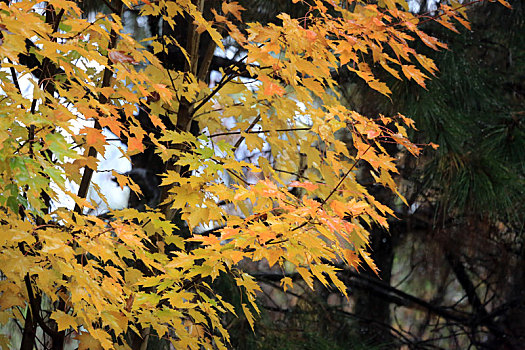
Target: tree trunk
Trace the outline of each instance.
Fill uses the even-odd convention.
[[[27,314],[25,320],[22,337],[22,341],[21,343],[20,350],[33,350],[35,344],[36,328],[36,324],[32,316],[32,311],[30,307],[28,307]]]
[[[363,344],[372,345],[388,345],[388,348],[392,348],[392,344],[394,340],[387,328],[391,325],[390,302],[364,289],[355,289],[352,294],[355,302],[354,313],[359,317],[356,326],[356,335]],[[359,273],[368,275],[372,278],[376,278],[387,284],[390,284],[391,275],[394,257],[394,240],[395,230],[392,228],[390,233],[382,228],[374,228],[370,233],[370,252],[373,259],[379,270],[379,277],[369,268],[359,271]]]

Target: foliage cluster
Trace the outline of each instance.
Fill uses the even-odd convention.
[[[412,120],[401,115],[365,117],[341,104],[332,74],[347,68],[381,94],[390,95],[390,89],[373,74],[378,67],[400,80],[403,76],[425,87],[425,80],[438,69],[431,59],[415,51],[410,43],[417,38],[432,49],[447,46],[419,29],[420,18],[408,12],[405,1],[386,0],[374,5],[359,1],[297,1],[305,10],[300,18],[281,13],[277,24],[243,23],[241,5],[225,1],[204,15],[204,1],[107,0],[108,13],[85,17],[76,2],[63,0],[0,2],[1,57],[0,144],[0,272],[0,323],[14,320],[23,326],[22,349],[33,349],[40,329],[54,348],[62,348],[66,337],[78,340],[80,349],[140,348],[132,338],[153,336],[168,339],[177,348],[225,348],[230,340],[221,315],[243,313],[252,327],[256,311],[255,295],[259,288],[253,277],[235,267],[240,260],[267,261],[269,265],[295,270],[311,288],[314,280],[347,294],[333,263],[342,262],[355,267],[363,263],[375,268],[365,248],[371,223],[387,226],[386,216],[394,214],[356,181],[357,163],[368,163],[376,182],[401,196],[391,174],[396,173],[395,159],[386,153],[383,143],[396,143],[416,156],[420,149],[408,140],[406,128],[414,126]],[[93,205],[86,197],[91,179],[108,141],[102,130],[108,130],[128,145],[122,156],[131,157],[153,146],[164,162],[162,203],[159,208],[112,210],[109,219],[86,214]],[[141,15],[158,17],[174,30],[181,22],[189,24],[184,45],[170,35],[145,39],[150,50],[123,30],[121,16],[125,8],[139,10]],[[211,57],[226,36],[235,41],[247,54],[240,62],[221,71],[222,79],[212,88],[206,83]],[[237,310],[213,289],[210,283],[222,273],[231,274],[244,299]],[[256,164],[237,160],[234,152],[243,141],[250,151],[271,145],[271,160],[261,157]],[[181,237],[173,220],[180,214],[191,232],[197,227],[212,224],[223,227],[216,234]],[[453,19],[465,24],[464,15],[445,5],[436,21],[451,28]],[[169,67],[159,58],[173,50],[178,50],[184,57],[183,69]],[[64,193],[75,202],[74,208],[53,207],[59,193]],[[333,135],[342,128],[352,135],[349,147]],[[120,185],[139,191],[128,177],[113,173]],[[210,37],[210,46],[202,54],[198,42]],[[250,184],[245,174],[254,172],[261,181]],[[285,290],[293,284],[288,276],[279,281]],[[189,132],[193,121],[202,126],[201,133]],[[147,113],[148,128],[137,115],[137,110]],[[235,129],[225,128],[226,118],[235,118]],[[220,141],[220,136],[238,136],[235,142]],[[2,347],[8,348],[8,338],[1,337]],[[30,83],[31,91],[25,91],[22,82]],[[221,203],[228,203],[235,211],[226,210]],[[227,173],[236,183],[223,180]]]

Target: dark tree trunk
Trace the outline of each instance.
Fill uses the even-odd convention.
[[[168,187],[159,188],[160,176],[168,170],[177,171],[182,176],[191,176],[187,167],[176,166],[174,158],[164,162],[159,155],[155,153],[155,147],[145,138],[144,152],[131,156],[132,166],[132,173],[139,174],[147,174],[141,179],[142,183],[135,181],[140,187],[142,192],[142,197],[156,197],[157,194],[150,193],[152,185],[158,193],[158,198],[157,205],[168,197]],[[181,47],[185,48],[188,53],[197,51],[200,57],[205,56],[204,52],[214,47],[209,36],[204,34],[197,39],[193,36],[197,35],[192,19],[179,16],[174,20],[177,24],[176,28],[172,28],[166,22],[161,26],[158,18],[151,16],[148,20],[152,34],[161,37],[168,37],[175,38]],[[180,99],[178,111],[173,112],[176,116],[167,114],[160,117],[168,130],[174,130],[184,132],[189,132],[196,136],[200,133],[199,125],[192,117],[192,103],[184,99]],[[198,69],[193,68],[191,71],[185,58],[180,49],[175,45],[169,44],[167,53],[160,53],[159,58],[166,69],[182,72],[188,72],[198,76],[199,80],[204,80],[208,73],[209,62],[205,63],[199,62]],[[169,349],[169,342],[164,339],[159,339],[151,328],[138,328],[142,335],[129,332],[128,337],[132,350],[160,349]],[[175,223],[179,230],[178,234],[183,237],[188,237],[190,233],[181,218],[180,211],[172,210],[169,203],[161,208],[167,219]],[[141,109],[138,116],[142,128],[148,133],[157,134],[161,132],[152,124],[146,109]],[[133,207],[135,202],[142,203],[136,195],[130,195],[129,207]],[[196,50],[190,47],[189,42],[197,45]],[[174,145],[173,147],[186,147],[183,145]],[[143,210],[144,206],[142,205],[136,209]],[[204,72],[199,74],[202,67]],[[151,207],[151,203],[145,203]],[[162,34],[158,32],[162,29]]]
[[[36,330],[36,324],[33,319],[32,312],[31,308],[29,308],[26,316],[23,330],[22,339],[20,350],[33,350],[35,344]]]
[[[365,289],[355,289],[352,294],[355,302],[354,313],[359,317],[356,326],[356,333],[358,337],[363,344],[376,345],[387,345],[392,348],[393,339],[388,329],[391,323],[390,306],[390,302]],[[363,269],[358,273],[365,274],[372,278],[378,279],[387,284],[390,284],[391,275],[394,257],[394,238],[395,233],[393,229],[389,232],[380,228],[374,228],[370,233],[370,251],[373,259],[379,270],[379,277],[369,268]]]

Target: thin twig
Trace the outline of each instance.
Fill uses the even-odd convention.
[[[421,25],[427,23],[427,22],[435,20],[448,14],[445,12],[435,16],[426,16],[426,14],[430,14],[432,12],[428,11],[427,12],[419,16],[422,17],[427,17],[429,18],[425,20],[418,23],[418,25]],[[460,9],[477,3],[485,1],[486,0],[475,0],[470,2],[462,4],[459,6],[450,10],[453,12],[455,12]]]
[[[261,117],[259,114],[252,122],[245,131],[246,133],[250,131],[261,119]],[[246,138],[243,136],[241,136],[234,145],[233,150],[235,152],[244,140]]]
[[[221,136],[234,135],[240,135],[241,133],[256,134],[262,133],[281,132],[303,131],[308,131],[312,129],[308,127],[303,127],[305,128],[292,128],[282,129],[270,130],[250,131],[252,130],[246,131],[241,131],[223,132],[210,135],[207,137],[212,138]]]
[[[355,160],[353,164],[350,169],[349,169],[341,179],[338,184],[334,187],[327,197],[321,201],[321,206],[325,204],[329,199],[338,189],[341,186],[344,181],[355,167],[360,160],[361,160],[362,156],[364,156],[372,146],[370,143],[367,148],[359,158]]]
[[[200,103],[191,111],[191,117],[193,117],[196,111],[197,111],[205,104],[215,95],[228,83],[235,77],[238,76],[235,74],[224,75],[220,82],[216,85],[211,93],[202,99]]]

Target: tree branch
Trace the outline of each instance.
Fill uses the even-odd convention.
[[[81,198],[86,198],[90,183],[95,169],[91,169],[89,166],[85,166],[83,174],[77,195]],[[108,66],[104,70],[102,83],[102,87],[109,87],[113,73],[109,67],[112,65],[111,61],[108,56]],[[118,36],[116,32],[112,30],[110,35],[111,39],[108,45],[108,52],[112,49],[116,47]],[[121,0],[116,0],[115,5],[115,14],[121,15],[123,4]],[[97,150],[93,147],[89,147],[87,157],[91,157],[96,158],[97,154]],[[104,104],[108,102],[108,98],[101,94],[99,96],[99,103]],[[77,202],[73,211],[81,215],[82,209]],[[94,128],[101,130],[101,126],[96,119],[95,122]]]
[[[41,327],[44,332],[51,336],[54,342],[59,336],[59,332],[49,327],[40,316],[40,307],[39,302],[40,304],[40,298],[36,298],[32,288],[30,278],[28,273],[24,278],[25,285],[27,290],[30,304],[31,314],[32,318],[37,321],[38,325]]]
[[[340,268],[344,269],[344,273],[352,279],[350,287],[353,287],[368,290],[381,297],[388,298],[389,301],[397,305],[409,308],[423,308],[436,315],[466,325],[470,325],[470,318],[447,311],[444,307],[436,306],[424,300],[409,294],[375,279],[369,277],[365,275],[351,270],[347,267],[339,266]],[[301,278],[298,273],[288,274],[285,275],[273,273],[257,273],[252,275],[253,277],[267,279],[275,281],[279,281],[284,277],[289,277],[293,279],[297,279]]]

